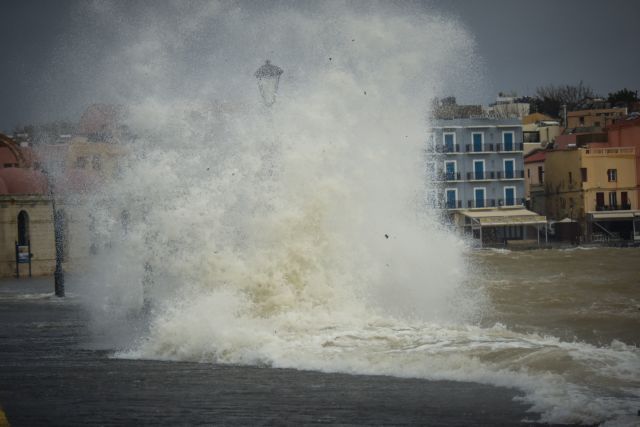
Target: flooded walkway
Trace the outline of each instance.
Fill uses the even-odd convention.
[[[21,280],[0,281],[0,404],[11,426],[65,425],[273,425],[333,424],[352,425],[364,424],[463,425],[527,425],[519,420],[537,417],[526,413],[526,407],[513,400],[516,391],[471,383],[325,373],[258,367],[111,359],[108,352],[89,350],[84,315],[73,299],[54,298],[52,279]]]

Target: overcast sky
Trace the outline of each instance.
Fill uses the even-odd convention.
[[[475,49],[482,62],[484,75],[476,90],[453,94],[463,103],[490,103],[498,91],[515,91],[521,95],[532,95],[537,87],[550,84],[573,84],[582,80],[601,95],[621,88],[640,89],[640,0],[540,0],[536,2],[515,0],[433,0],[422,2],[411,2],[412,6],[453,19],[466,29],[475,41]],[[108,90],[94,91],[102,67],[112,48],[131,26],[142,25],[146,14],[171,13],[161,5],[179,2],[141,1],[118,2],[118,9],[131,8],[132,21],[124,18],[106,23],[86,14],[88,1],[4,0],[0,4],[0,15],[4,23],[0,27],[0,130],[11,131],[15,125],[62,119],[77,120],[81,111],[91,102],[110,102]],[[249,8],[259,4],[259,13],[268,13],[270,4],[266,2],[249,2]],[[93,8],[110,8],[111,2],[91,2]],[[306,7],[304,2],[291,2],[288,7]],[[401,8],[406,4],[398,1]]]

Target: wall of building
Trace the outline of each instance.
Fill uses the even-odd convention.
[[[2,239],[0,241],[0,277],[9,277],[16,274],[15,243],[18,239],[18,216],[22,210],[28,213],[29,220],[29,238],[31,242],[32,264],[32,274],[36,276],[53,274],[55,267],[55,243],[52,206],[50,200],[42,196],[34,196],[6,195],[0,197],[0,227]],[[28,264],[20,264],[20,275],[28,276]]]
[[[584,110],[568,112],[567,115],[567,128],[588,127],[605,127],[613,123],[614,120],[621,117],[627,113],[626,108],[611,108],[609,109],[602,109]]]
[[[609,193],[616,193],[616,200],[619,205],[622,199],[621,192],[626,192],[631,209],[637,209],[636,178],[635,148],[600,148],[579,150],[581,155],[581,167],[587,169],[587,181],[583,183],[584,197],[584,209],[588,212],[596,211],[596,193],[600,192],[604,193],[605,206],[609,209],[614,208],[609,205]],[[616,181],[609,181],[608,170],[616,170]]]
[[[544,160],[539,161],[524,163],[524,190],[525,198],[530,199],[531,197],[531,191],[532,187],[540,187],[544,182]],[[539,171],[540,167],[542,171],[542,176],[541,178]]]
[[[615,147],[634,147],[636,158],[636,192],[636,198],[640,201],[640,118],[636,118],[635,120],[627,121],[621,121],[609,127],[608,132],[608,137],[610,146]]]
[[[441,187],[442,192],[446,194],[446,189],[457,189],[457,199],[461,201],[461,208],[466,209],[474,206],[475,195],[474,190],[478,188],[485,188],[485,199],[490,201],[486,207],[499,206],[504,203],[504,192],[506,187],[514,187],[516,203],[520,204],[524,196],[524,167],[522,151],[522,131],[518,120],[471,119],[467,120],[440,120],[433,129],[433,142],[440,147],[444,146],[444,135],[452,132],[455,136],[455,142],[459,147],[459,151],[452,153],[444,153],[432,157],[437,164],[436,169],[440,172],[445,171],[445,161],[455,161],[456,171],[461,174],[458,181],[445,181]],[[503,136],[505,132],[513,132],[514,151],[509,152],[497,151],[498,144],[503,144]],[[480,133],[483,137],[483,143],[486,151],[480,152],[471,152],[467,151],[473,143],[472,137],[473,133]],[[488,173],[485,179],[477,180],[474,174],[474,161],[484,161],[484,170]],[[515,175],[511,178],[507,178],[504,174],[505,169],[504,164],[504,159],[510,159],[514,161]]]
[[[544,185],[546,197],[546,204],[545,208],[546,214],[551,220],[561,220],[567,217],[573,219],[584,220],[585,216],[584,206],[582,195],[580,167],[581,169],[580,150],[575,149],[573,150],[551,150],[546,153],[544,168],[545,170]]]
[[[546,153],[545,164],[545,173],[546,215],[553,220],[561,220],[568,217],[580,222],[584,232],[586,232],[586,214],[600,209],[613,209],[609,204],[609,193],[615,193],[618,205],[622,200],[622,192],[627,192],[628,201],[631,209],[637,209],[638,198],[634,191],[636,174],[635,165],[635,153],[633,149],[609,148],[553,150]],[[605,206],[598,208],[596,202],[596,196],[598,192],[603,193]],[[610,181],[608,171],[612,169],[616,169],[616,181]],[[583,183],[582,168],[586,169],[586,180]]]

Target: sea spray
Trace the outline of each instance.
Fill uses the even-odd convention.
[[[126,124],[133,138],[122,142],[128,149],[120,174],[91,193],[74,197],[74,239],[90,241],[91,256],[69,261],[75,272],[70,281],[90,311],[94,330],[121,357],[250,364],[328,371],[476,381],[518,388],[544,421],[593,423],[629,413],[633,405],[629,394],[605,398],[583,380],[605,363],[632,380],[612,379],[614,388],[632,388],[638,372],[628,369],[638,358],[637,348],[599,348],[582,343],[564,343],[553,337],[513,332],[500,325],[482,328],[476,322],[490,306],[467,260],[467,247],[426,206],[426,193],[437,185],[427,173],[425,143],[427,137],[430,97],[473,91],[480,71],[470,35],[456,22],[416,8],[405,9],[382,3],[329,3],[261,8],[242,3],[213,2],[163,6],[159,11],[119,9],[117,4],[89,3],[84,12],[122,29],[122,40],[110,52],[104,77],[95,83],[127,109]],[[284,70],[274,106],[264,107],[252,73],[268,58]],[[576,360],[578,375],[548,371],[545,360]]]

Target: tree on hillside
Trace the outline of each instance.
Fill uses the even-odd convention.
[[[559,117],[561,113],[562,105],[566,105],[569,111],[577,107],[583,100],[597,97],[592,89],[581,81],[576,85],[561,85],[557,86],[553,84],[537,88],[535,97],[533,110],[540,113],[546,114],[553,117]]]

